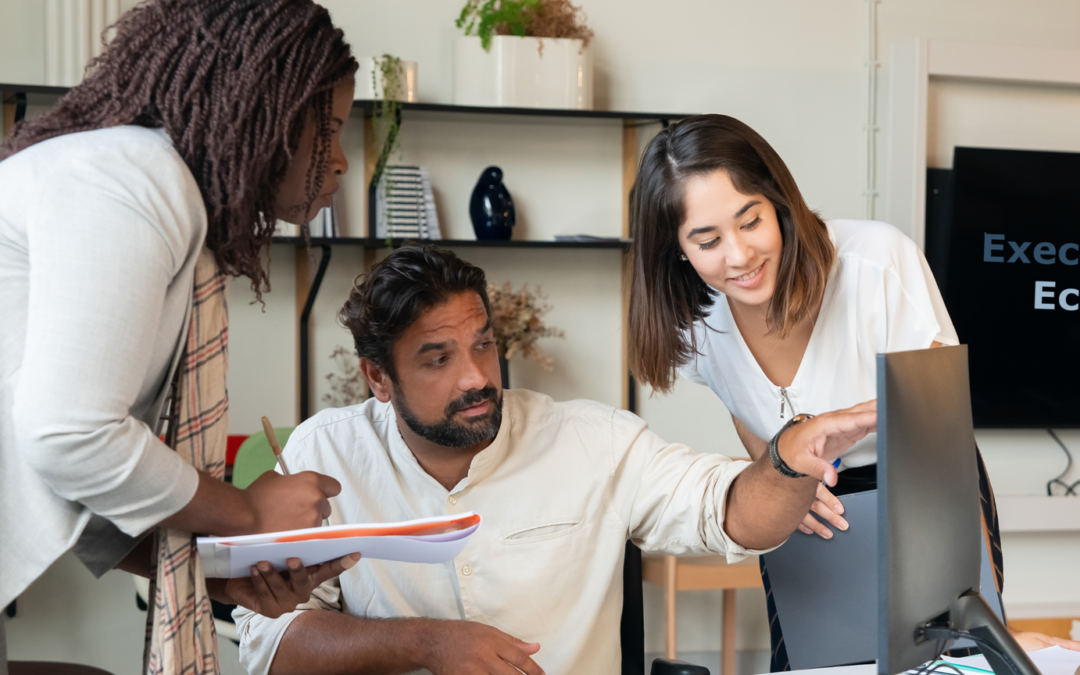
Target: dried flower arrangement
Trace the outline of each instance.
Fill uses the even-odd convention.
[[[489,283],[488,292],[490,301],[492,326],[499,355],[508,360],[518,353],[537,362],[545,370],[553,370],[553,360],[535,345],[536,340],[546,337],[566,337],[561,329],[545,326],[542,317],[552,308],[546,297],[539,288],[532,292],[527,284],[515,293],[510,282],[505,282],[501,288]]]
[[[330,392],[322,396],[322,401],[331,407],[338,408],[359,404],[367,398],[367,390],[366,381],[359,367],[359,360],[354,350],[338,346],[331,355],[331,359],[336,363],[337,371],[326,374],[326,378],[330,385]]]
[[[539,288],[532,292],[527,284],[515,293],[510,282],[505,282],[501,288],[488,284],[492,326],[499,356],[508,360],[519,353],[534,360],[545,370],[553,370],[553,360],[535,345],[537,340],[546,337],[566,337],[561,329],[545,326],[542,317],[552,308],[546,297]],[[325,376],[331,389],[321,400],[330,407],[338,408],[359,404],[368,397],[367,383],[359,367],[359,360],[354,350],[337,346],[330,357],[335,363],[336,369]]]
[[[465,35],[471,35],[475,29],[485,50],[489,51],[492,35],[511,35],[522,37],[581,39],[583,49],[595,34],[585,23],[586,18],[580,7],[574,5],[568,0],[468,0],[456,22],[457,28],[465,28]],[[538,49],[542,49],[542,42]]]

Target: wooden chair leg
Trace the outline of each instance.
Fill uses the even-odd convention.
[[[669,555],[665,557],[664,595],[665,613],[665,659],[677,659],[676,630],[676,603],[677,581],[677,557]]]
[[[735,609],[735,589],[724,589],[722,598],[723,608],[722,622],[721,663],[721,675],[735,675],[735,658],[736,654],[735,641],[736,614]]]

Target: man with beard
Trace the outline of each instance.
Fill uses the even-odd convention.
[[[357,406],[321,412],[297,428],[284,451],[291,467],[335,476],[343,486],[333,505],[332,523],[388,522],[476,511],[484,522],[457,559],[439,566],[367,560],[315,590],[311,602],[276,620],[237,610],[242,662],[250,673],[401,673],[426,670],[436,674],[588,673],[614,675],[620,671],[619,628],[625,543],[629,538],[646,550],[677,554],[720,552],[731,561],[780,545],[807,513],[820,481],[836,482],[831,460],[875,427],[873,403],[815,417],[780,432],[776,457],[745,463],[663,442],[632,414],[590,401],[559,402],[527,390],[502,390],[483,271],[434,246],[406,246],[389,255],[355,286],[339,317],[352,333],[373,398]]]

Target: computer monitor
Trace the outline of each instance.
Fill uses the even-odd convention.
[[[878,672],[882,675],[896,675],[935,658],[945,640],[966,637],[976,642],[998,675],[1038,675],[1038,671],[979,594],[981,530],[980,503],[969,388],[967,346],[963,345],[877,355],[878,595]]]

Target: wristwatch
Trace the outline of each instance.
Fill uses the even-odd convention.
[[[812,418],[815,415],[807,414],[798,414],[791,418],[776,434],[768,443],[768,451],[773,467],[782,475],[791,478],[800,478],[808,475],[796,471],[790,468],[781,458],[778,449],[778,443],[781,435],[791,427]]]

